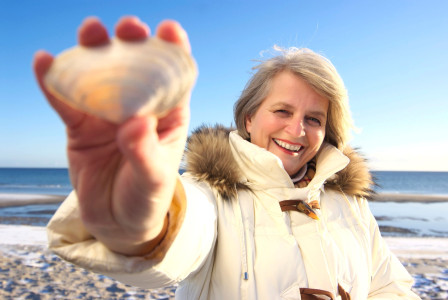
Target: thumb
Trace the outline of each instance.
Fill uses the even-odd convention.
[[[54,60],[53,56],[46,52],[42,50],[35,53],[33,63],[33,69],[39,86],[42,91],[47,99],[49,103],[56,111],[60,116],[65,124],[69,127],[75,126],[84,118],[85,114],[79,111],[74,109],[50,93],[50,92],[46,87],[44,83],[44,78]]]
[[[139,177],[148,178],[152,178],[151,172],[155,162],[151,159],[155,157],[159,157],[158,153],[159,139],[157,129],[158,120],[156,116],[150,115],[151,116],[135,117],[130,119],[120,126],[117,137],[117,144],[123,154]]]

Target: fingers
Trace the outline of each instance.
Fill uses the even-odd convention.
[[[73,108],[61,101],[47,89],[44,83],[45,74],[48,72],[54,59],[51,55],[44,51],[39,51],[35,53],[33,64],[33,67],[37,81],[42,91],[50,104],[57,112],[68,128],[76,127],[85,116],[85,114]],[[109,38],[106,29],[97,18],[89,17],[81,25],[78,33],[79,43],[84,46],[97,46],[108,42]]]
[[[160,23],[157,29],[156,35],[162,39],[177,44],[181,46],[189,53],[191,52],[191,48],[187,33],[181,26],[180,24],[175,21],[171,20],[165,20]]]
[[[88,17],[83,22],[79,28],[78,35],[79,44],[85,46],[99,46],[109,42],[109,36],[105,27],[97,17]],[[124,40],[130,41],[143,39],[149,36],[150,30],[146,24],[140,21],[137,17],[130,16],[128,17],[124,17],[117,22],[116,31],[116,36]]]
[[[109,37],[106,29],[99,19],[95,17],[88,17],[82,23],[78,30],[78,40],[80,45],[87,46],[97,46],[105,44],[109,41]]]
[[[131,16],[121,18],[117,24],[115,32],[116,36],[121,39],[129,41],[135,40],[139,40],[144,39],[149,36],[150,32],[149,26],[142,22],[141,22],[139,18]]]
[[[104,44],[109,41],[107,30],[97,17],[88,17],[80,26],[78,34],[79,43],[84,46],[96,46]],[[147,38],[150,34],[150,27],[135,16],[127,16],[120,19],[116,26],[115,33],[118,38],[129,41],[139,40]],[[187,52],[191,53],[191,47],[186,32],[178,22],[170,20],[166,20],[161,22],[157,30],[157,36],[165,40],[182,46]]]
[[[58,99],[47,90],[44,84],[44,76],[49,69],[53,61],[53,57],[49,54],[43,51],[38,51],[35,55],[33,64],[33,68],[40,87],[51,105],[59,114],[68,127],[76,126],[85,116],[85,114],[74,109]],[[109,36],[105,27],[97,17],[90,17],[85,19],[78,29],[78,38],[80,45],[88,47],[95,47],[109,42]],[[150,35],[150,28],[136,17],[123,17],[118,23],[116,27],[116,34],[118,38],[129,41],[144,39]],[[156,33],[159,38],[176,44],[184,48],[187,52],[191,52],[191,49],[187,34],[180,24],[171,20],[167,20],[160,23]]]
[[[121,39],[130,41],[144,39],[150,35],[150,29],[147,24],[143,23],[139,18],[131,16],[121,18],[117,25],[115,33],[117,37]],[[189,53],[191,52],[191,49],[187,34],[180,24],[175,21],[170,20],[166,20],[161,22],[155,34],[160,38],[169,42],[177,44],[181,46]]]

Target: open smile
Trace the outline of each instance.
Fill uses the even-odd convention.
[[[290,152],[296,153],[301,152],[299,151],[304,148],[303,147],[302,145],[295,144],[291,144],[281,140],[275,139],[273,139],[274,143],[281,148],[286,150]]]

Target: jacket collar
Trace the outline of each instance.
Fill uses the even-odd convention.
[[[240,168],[241,174],[247,181],[248,177],[255,184],[263,186],[264,188],[287,187],[294,188],[293,182],[283,167],[281,160],[276,156],[265,149],[259,147],[243,139],[236,131],[232,131],[229,136],[230,146],[235,160]],[[317,157],[316,166],[316,173],[310,184],[316,185],[320,186],[330,177],[348,165],[349,159],[335,147],[325,142],[324,143]]]
[[[320,193],[326,180],[348,165],[349,159],[335,147],[325,142],[322,146],[318,154],[316,164],[316,174],[306,188],[296,188],[293,183],[290,177],[284,168],[280,159],[269,151],[247,141],[242,138],[236,131],[232,131],[229,135],[230,146],[234,158],[240,169],[241,178],[251,189],[258,190],[263,190],[278,197],[285,198],[281,200],[296,199],[301,199],[309,201],[314,200],[319,200]]]
[[[282,165],[281,160],[271,153],[241,138],[237,133],[219,125],[214,127],[203,126],[194,131],[188,140],[186,154],[186,170],[199,180],[208,182],[223,198],[228,199],[235,197],[238,189],[257,189],[275,192],[278,188],[287,191],[284,199],[304,198],[304,189],[294,188],[292,181]],[[350,195],[367,197],[371,192],[370,188],[373,183],[364,159],[355,151],[348,147],[342,152],[326,142],[322,147],[318,155],[316,164],[317,168],[315,176],[308,186],[306,192],[307,197],[318,196],[323,187],[332,189],[341,190]]]

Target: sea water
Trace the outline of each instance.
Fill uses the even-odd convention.
[[[35,194],[68,195],[72,188],[69,178],[68,169],[64,168],[0,168],[0,193],[15,194]]]
[[[404,203],[390,202],[370,202],[369,206],[380,227],[380,230],[384,236],[417,236],[440,237],[448,237],[448,202],[425,203],[423,202],[408,202]]]
[[[369,205],[372,212],[376,218],[381,230],[382,234],[386,236],[419,236],[448,237],[448,202],[430,203],[426,202],[370,202]],[[372,173],[375,178],[376,185],[373,189],[378,193],[396,194],[427,195],[435,195],[448,197],[448,172],[415,172],[393,171],[376,171]]]
[[[379,193],[413,194],[436,195],[441,195],[448,196],[448,172],[416,172],[394,171],[373,171],[372,174],[377,185],[373,189]]]
[[[448,202],[434,203],[418,203],[370,202],[370,207],[373,213],[382,229],[384,235],[438,236],[448,236]],[[27,196],[31,194],[56,195],[68,195],[72,188],[70,183],[68,170],[64,168],[59,169],[43,168],[0,168],[0,195],[13,194]],[[377,184],[373,189],[379,193],[433,195],[448,196],[448,172],[411,172],[373,171],[373,175]],[[60,204],[41,204],[10,208],[0,208],[0,217],[6,220],[5,215],[11,219],[17,216],[17,220],[47,220]],[[386,231],[386,228],[404,229],[401,231]],[[38,223],[32,225],[42,225],[42,221]]]
[[[23,198],[27,199],[35,195],[60,195],[65,196],[69,194],[72,189],[67,168],[0,168],[0,201],[2,198],[9,200],[11,193],[17,199]],[[0,208],[0,219],[2,224],[26,225],[45,226],[60,204],[40,204],[21,206],[6,207]]]
[[[68,195],[72,188],[69,177],[68,169],[64,168],[0,168],[0,193],[29,194],[39,194]],[[372,171],[376,184],[373,189],[379,193],[413,194],[428,195],[441,195],[448,196],[448,172],[415,172],[393,171]],[[181,174],[184,171],[180,170]]]

